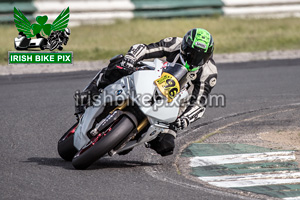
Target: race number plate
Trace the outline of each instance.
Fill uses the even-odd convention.
[[[168,99],[168,103],[172,102],[176,95],[177,94],[180,92],[180,86],[178,80],[172,75],[168,73],[164,72],[163,72],[160,78],[159,78],[154,81],[157,86],[162,94]]]

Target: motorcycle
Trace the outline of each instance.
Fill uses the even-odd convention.
[[[161,133],[166,132],[177,118],[180,112],[180,108],[179,104],[187,101],[188,96],[187,87],[187,70],[183,65],[164,62],[156,58],[153,62],[140,62],[138,70],[130,75],[123,77],[112,84],[103,89],[94,101],[92,105],[88,106],[75,124],[62,136],[58,142],[58,153],[65,161],[71,161],[75,169],[86,169],[96,161],[102,157],[107,156],[112,156],[116,154],[123,155],[127,153],[137,146],[143,144],[149,146],[148,142],[152,141]]]
[[[14,42],[14,46],[16,50],[26,50],[30,48],[41,48],[39,49],[44,50],[47,43],[47,39],[40,37],[35,39],[27,38],[25,34],[22,32],[20,32],[18,36],[18,37],[15,38]]]
[[[46,48],[50,50],[51,51],[56,50],[54,49],[63,50],[63,46],[62,46],[63,44],[66,45],[68,41],[68,37],[64,33],[63,31],[56,31],[51,33],[48,39],[48,44],[47,42]]]

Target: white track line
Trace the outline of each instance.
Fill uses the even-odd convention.
[[[282,198],[285,200],[300,200],[300,196],[296,197],[294,197]]]
[[[284,151],[280,152],[268,152],[260,153],[240,154],[227,155],[215,156],[210,156],[194,157],[190,159],[190,167],[206,166],[213,165],[230,164],[237,163],[258,162],[277,162],[290,161],[295,160],[295,156],[294,151]]]
[[[201,180],[209,183],[210,184],[220,187],[230,188],[235,187],[247,187],[265,185],[285,184],[300,183],[300,172],[295,172],[293,173],[285,171],[279,171],[275,173],[267,173],[269,174],[263,173],[259,173],[248,175],[239,175],[225,176],[203,177],[197,177]]]
[[[287,184],[291,184],[300,183],[300,179],[299,178],[291,179],[275,179],[277,178],[271,179],[264,179],[264,178],[260,180],[254,180],[236,181],[231,181],[213,182],[207,182],[210,184],[219,187],[229,188],[236,187],[244,187],[261,186],[270,185]],[[198,178],[201,179],[201,177]]]
[[[163,166],[158,165],[156,166],[144,167],[145,172],[153,178],[166,183],[169,184],[175,185],[190,189],[194,189],[200,191],[206,192],[214,195],[218,195],[224,197],[237,198],[247,200],[253,200],[253,198],[252,197],[242,196],[238,194],[234,194],[226,191],[221,191],[213,189],[207,188],[197,184],[193,184],[188,181],[182,181],[177,179],[171,178],[167,175],[163,169]],[[157,163],[157,159],[153,159],[151,155],[150,154],[146,154],[143,160],[148,163]]]

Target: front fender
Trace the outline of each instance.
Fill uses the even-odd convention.
[[[74,146],[79,150],[90,141],[90,140],[86,134],[92,127],[96,118],[103,112],[104,108],[104,106],[101,106],[97,107],[91,106],[86,109],[84,114],[80,120],[79,124],[74,134]]]

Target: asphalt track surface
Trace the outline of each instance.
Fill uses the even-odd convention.
[[[178,134],[176,151],[174,155],[163,158],[142,146],[136,148],[128,155],[101,159],[84,171],[74,170],[71,164],[62,160],[57,153],[57,141],[66,130],[74,123],[73,110],[73,92],[77,89],[83,89],[96,72],[78,72],[74,73],[12,76],[6,76],[0,77],[0,103],[1,107],[0,134],[0,150],[1,154],[0,171],[1,175],[0,184],[0,199],[159,199],[163,200],[178,199],[229,199],[255,199],[255,196],[243,196],[226,191],[206,187],[197,182],[187,179],[178,173],[175,163],[176,156],[184,145],[222,126],[242,118],[248,114],[258,112],[268,112],[273,108],[300,103],[300,59],[288,60],[261,61],[246,63],[222,64],[218,66],[219,73],[218,82],[212,93],[226,95],[226,106],[208,108],[204,118],[193,124],[191,129]]]

